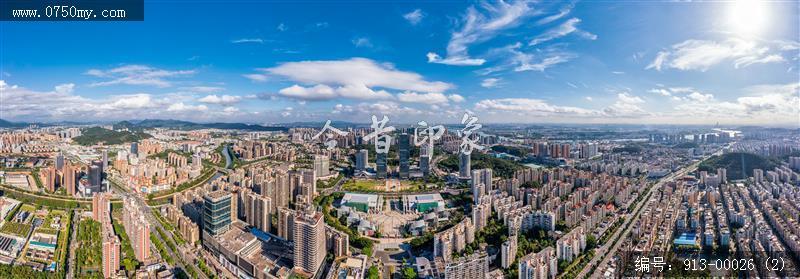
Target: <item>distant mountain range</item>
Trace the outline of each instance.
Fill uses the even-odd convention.
[[[253,124],[235,123],[198,123],[176,120],[169,120],[147,119],[146,120],[136,121],[123,121],[113,124],[114,129],[126,128],[135,130],[136,129],[161,128],[168,128],[185,130],[208,129],[228,129],[254,131],[284,131],[289,130],[285,127],[279,126],[265,126]]]
[[[145,119],[141,120],[121,121],[113,124],[114,129],[126,128],[134,130],[153,128],[168,128],[185,130],[208,129],[228,129],[254,131],[285,131],[289,129],[282,126],[265,126],[253,124],[237,123],[198,123],[186,121],[176,120]],[[65,125],[89,125],[98,123],[61,122],[57,123],[37,123],[15,122],[0,119],[0,128],[23,128],[32,124],[36,124],[42,126]]]
[[[0,128],[16,128],[25,127],[29,125],[28,123],[18,122],[11,122],[6,120],[0,119]]]

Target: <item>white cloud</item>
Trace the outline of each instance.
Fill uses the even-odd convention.
[[[711,94],[704,94],[697,92],[693,92],[689,94],[686,97],[692,100],[703,102],[709,101],[713,99],[713,95]]]
[[[281,23],[275,28],[279,31],[283,32],[288,30],[289,29],[287,25],[283,23]]]
[[[578,29],[576,25],[582,20],[575,18],[571,18],[563,23],[557,27],[553,28],[544,33],[539,35],[529,42],[530,46],[536,45],[558,38],[565,36],[574,32],[587,39],[592,40],[597,39],[597,36],[591,33]]]
[[[460,22],[460,30],[456,31],[451,34],[451,38],[447,46],[447,56],[443,58],[435,52],[428,52],[427,57],[429,63],[436,63],[461,66],[475,66],[484,64],[486,60],[477,58],[471,58],[468,51],[470,45],[487,41],[497,36],[498,32],[514,27],[518,26],[524,18],[533,14],[533,10],[529,1],[517,1],[510,4],[503,1],[499,1],[495,3],[482,2],[480,6],[484,11],[480,11],[474,6],[469,7]]]
[[[540,19],[535,23],[538,25],[543,25],[557,20],[565,16],[570,13],[572,7],[571,5],[567,7],[564,7],[566,8],[560,10],[559,13],[544,17]]]
[[[703,94],[696,92],[691,93],[687,98],[682,99],[683,103],[675,105],[676,117],[703,119],[708,122],[720,120],[733,123],[753,123],[773,125],[780,124],[800,125],[798,117],[800,113],[800,83],[791,83],[787,84],[772,84],[752,86],[743,89],[744,96],[737,97],[731,101],[719,100],[711,94]]]
[[[497,87],[500,80],[500,78],[486,78],[481,82],[481,86],[487,88],[493,88]]]
[[[720,42],[705,40],[689,40],[673,45],[670,49],[659,52],[655,58],[646,68],[660,70],[664,68],[671,68],[681,70],[689,70],[706,71],[713,66],[725,62],[732,62],[735,68],[741,68],[760,63],[773,63],[786,61],[779,53],[771,52],[771,46],[767,43],[752,41],[736,38],[731,38]]]
[[[305,100],[329,100],[338,97],[333,88],[329,87],[330,86],[320,84],[309,88],[298,85],[294,85],[280,90],[279,94],[287,97]]]
[[[373,45],[369,39],[365,37],[360,37],[353,39],[351,42],[357,47],[362,47],[371,48],[374,46]]]
[[[440,104],[448,102],[448,97],[441,93],[423,93],[409,92],[405,92],[397,95],[399,101],[404,102],[418,103],[431,104]]]
[[[505,98],[503,99],[490,99],[482,100],[475,104],[475,109],[485,111],[503,111],[508,112],[521,113],[526,115],[543,116],[561,115],[575,117],[579,117],[597,115],[596,111],[581,108],[565,106],[560,106],[552,105],[543,100],[538,99],[520,98]]]
[[[645,116],[650,114],[640,107],[639,105],[645,103],[643,99],[637,96],[631,94],[627,92],[622,92],[617,94],[617,100],[613,104],[602,109],[603,114],[607,117],[621,117],[625,118],[640,117]]]
[[[180,119],[210,121],[219,121],[226,116],[219,111],[209,111],[205,105],[191,104],[192,98],[181,93],[153,94],[143,93],[119,95],[107,95],[89,98],[77,95],[75,87],[61,85],[51,91],[36,91],[14,85],[9,85],[0,79],[0,89],[4,92],[0,96],[0,109],[4,119],[14,119],[22,121],[57,121],[72,120],[85,121],[100,120],[105,121],[116,120],[139,119],[145,117],[157,119]],[[198,110],[206,113],[197,114]]]
[[[419,24],[424,17],[424,15],[421,9],[416,9],[413,11],[403,15],[403,19],[404,17],[410,24],[415,25]]]
[[[298,85],[294,85],[280,90],[279,94],[288,98],[311,101],[318,101],[329,100],[337,98],[344,98],[364,100],[385,99],[393,98],[391,94],[383,90],[375,91],[365,86],[359,85],[352,85],[342,86],[335,88],[323,84],[319,84],[312,87],[305,87]]]
[[[338,97],[357,99],[390,99],[393,95],[382,89],[434,93],[444,92],[453,88],[452,84],[436,81],[427,81],[420,75],[416,73],[397,70],[390,64],[379,64],[374,61],[363,58],[352,58],[347,60],[323,61],[306,61],[285,63],[272,68],[258,69],[261,73],[256,77],[266,80],[267,75],[281,76],[290,80],[312,86],[306,87],[297,84],[279,91],[282,96],[293,98],[309,100],[327,100]]]
[[[58,93],[69,94],[73,92],[74,90],[75,84],[71,83],[67,83],[69,84],[63,84],[55,86],[55,91]]]
[[[236,44],[250,43],[254,43],[263,44],[264,42],[264,40],[260,38],[242,38],[240,39],[232,40],[231,43]]]
[[[212,95],[208,95],[202,98],[198,99],[198,102],[206,103],[211,104],[215,104],[228,105],[237,103],[242,100],[240,96],[227,95],[223,95],[219,96],[215,94]]]
[[[626,92],[622,92],[617,94],[618,100],[625,103],[638,104],[646,102],[641,98],[637,96],[631,95],[632,94]]]
[[[267,75],[261,74],[244,74],[243,76],[246,78],[250,79],[251,81],[258,82],[263,82],[267,80],[268,79]]]
[[[449,96],[448,94],[448,99],[452,101],[452,102],[459,103],[464,101],[465,99],[464,97],[458,94],[450,94]]]
[[[154,68],[142,65],[127,65],[104,71],[96,69],[90,69],[85,73],[89,75],[101,78],[111,78],[108,81],[92,83],[91,86],[103,86],[120,84],[133,85],[147,85],[159,87],[168,87],[173,84],[165,79],[170,78],[195,74],[195,70],[184,70],[172,71]]]
[[[575,56],[569,55],[557,55],[546,57],[540,61],[534,62],[532,56],[524,54],[519,61],[520,65],[514,68],[514,71],[520,72],[521,71],[543,71],[550,67],[562,63],[567,62]]]
[[[193,92],[204,93],[208,93],[219,92],[224,90],[226,89],[222,87],[206,86],[194,86],[190,87],[182,87],[179,89]]]
[[[167,108],[167,111],[174,112],[188,112],[192,111],[197,112],[207,111],[208,107],[204,105],[189,105],[182,103],[184,102],[178,102],[180,103],[175,103],[171,105]]]
[[[586,100],[591,102],[592,100],[593,102],[593,98],[590,96],[586,96],[585,99]]]

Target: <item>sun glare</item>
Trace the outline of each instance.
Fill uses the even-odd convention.
[[[757,36],[765,29],[769,19],[769,11],[766,1],[752,0],[737,0],[728,4],[727,22],[731,29],[731,31],[741,36]]]

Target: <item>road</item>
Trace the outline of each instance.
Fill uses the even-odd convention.
[[[648,194],[638,203],[633,211],[634,213],[633,217],[626,219],[620,227],[624,230],[617,229],[609,240],[595,251],[595,255],[589,263],[585,265],[576,278],[595,278],[602,275],[602,268],[596,268],[590,277],[586,275],[598,261],[602,260],[598,267],[606,266],[613,257],[629,233],[633,226],[629,226],[638,220],[645,205],[649,204],[650,197],[655,192],[665,183],[681,177],[685,175],[696,168],[699,164],[710,156],[708,156],[700,160],[685,167],[662,178],[656,183],[650,187]],[[721,154],[721,150],[714,153],[713,155]],[[613,247],[609,248],[613,243]]]
[[[183,248],[174,241],[175,237],[171,234],[173,233],[162,226],[162,225],[153,214],[152,209],[147,205],[145,200],[140,195],[132,193],[128,190],[120,186],[115,182],[113,183],[108,183],[118,190],[117,192],[120,196],[124,196],[136,199],[136,203],[140,205],[139,207],[142,215],[144,216],[151,225],[151,234],[153,234],[164,244],[164,248],[175,261],[176,266],[185,271],[188,269],[183,263],[184,257],[178,251],[174,251],[166,244],[167,240],[171,242],[179,249]],[[208,279],[207,277],[200,269],[194,269],[200,278]],[[163,239],[156,229],[159,228],[164,232],[168,239]],[[66,278],[72,278],[71,276]]]
[[[324,196],[329,195],[335,192],[339,192],[341,191],[341,187],[347,179],[346,177],[342,177],[333,187],[326,188],[319,191],[321,196]]]
[[[68,247],[69,253],[68,258],[66,266],[67,270],[66,277],[64,278],[77,278],[74,276],[76,265],[76,259],[75,259],[77,247],[76,248],[77,241],[74,240],[77,236],[77,230],[79,221],[77,220],[80,218],[79,214],[80,214],[77,210],[73,210],[73,216],[71,220],[71,226],[70,230],[71,230],[69,242],[69,249]]]

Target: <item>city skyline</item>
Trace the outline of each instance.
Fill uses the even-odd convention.
[[[286,123],[329,119],[365,123],[371,115],[387,114],[395,123],[414,123],[420,120],[457,124],[465,112],[474,113],[485,123],[731,124],[799,127],[800,123],[800,84],[798,74],[800,51],[797,2],[625,3],[572,2],[566,3],[513,1],[466,3],[366,3],[355,6],[319,3],[300,6],[287,3],[250,3],[229,8],[217,3],[146,3],[145,21],[124,23],[0,22],[0,119],[25,122],[112,121],[135,119],[174,119],[198,122]]]

